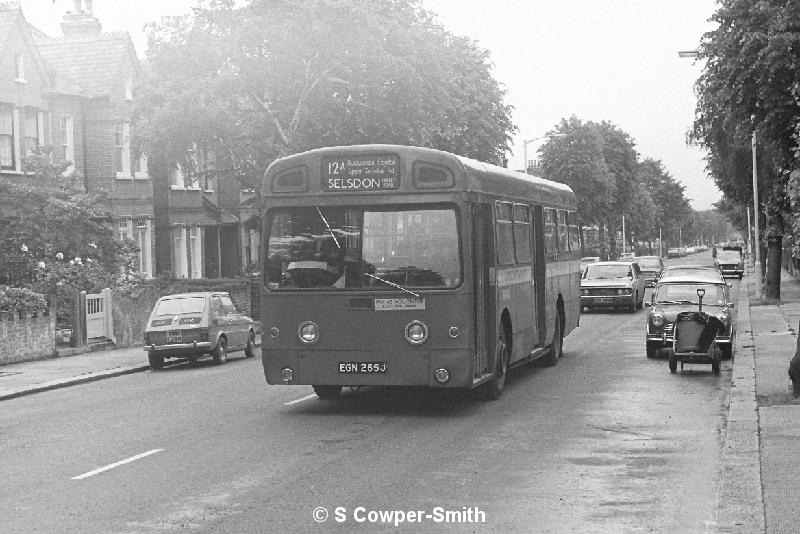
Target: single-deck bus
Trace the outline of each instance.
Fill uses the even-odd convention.
[[[338,397],[343,386],[427,386],[435,388],[480,388],[490,400],[499,397],[509,368],[539,358],[553,366],[561,355],[564,336],[578,325],[580,312],[580,250],[575,196],[568,186],[433,149],[388,145],[363,145],[316,149],[277,160],[268,167],[263,184],[262,310],[262,361],[268,384],[311,385],[320,398]]]

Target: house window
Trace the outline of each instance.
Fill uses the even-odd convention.
[[[135,178],[148,178],[147,158],[145,154],[141,151],[141,147],[137,147],[134,151],[132,162],[133,169]]]
[[[70,162],[69,168],[65,169],[65,174],[73,171],[75,167],[74,163],[74,140],[73,117],[68,115],[62,115],[59,120],[59,135],[61,142],[59,155],[62,162]]]
[[[125,98],[128,102],[133,100],[133,82],[132,78],[128,77],[125,81],[125,85],[124,89],[125,93]]]
[[[136,229],[134,238],[139,248],[138,261],[139,259],[139,272],[151,275],[150,262],[151,253],[149,244],[150,242],[150,230],[147,217],[139,217],[135,219]]]
[[[117,234],[118,240],[122,241],[126,239],[130,239],[131,235],[130,228],[130,219],[122,218],[118,222]]]
[[[24,153],[28,155],[34,152],[39,145],[40,134],[39,121],[39,115],[37,111],[29,110],[25,112],[24,133]]]
[[[20,82],[25,82],[24,61],[23,54],[19,53],[14,54],[15,74],[15,81]]]
[[[115,143],[116,147],[115,158],[115,170],[117,178],[131,178],[130,145],[130,121],[117,120],[115,123]]]
[[[15,170],[14,145],[14,132],[13,109],[9,106],[4,106],[0,105],[0,169],[5,170]]]

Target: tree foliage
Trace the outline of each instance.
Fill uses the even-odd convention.
[[[492,77],[488,53],[468,39],[448,33],[417,0],[379,0],[368,2],[341,0],[252,0],[241,8],[220,0],[204,4],[190,16],[163,20],[151,27],[146,66],[148,76],[140,103],[140,130],[149,149],[166,153],[166,159],[180,162],[193,143],[221,147],[230,159],[235,176],[255,186],[269,163],[277,157],[321,146],[379,143],[428,146],[495,163],[504,156],[515,128],[510,119],[511,108],[503,103],[505,92]]]
[[[698,105],[691,138],[708,150],[708,169],[725,196],[742,208],[752,202],[750,139],[755,131],[757,140],[759,188],[758,214],[766,223],[765,234],[770,241],[770,246],[779,249],[784,231],[784,216],[793,201],[786,196],[789,173],[797,167],[798,146],[798,126],[800,122],[800,25],[800,3],[781,0],[722,0],[712,19],[719,26],[704,36],[699,50],[700,58],[706,61],[705,69],[697,83]],[[773,261],[768,267],[770,271],[768,282],[774,289],[768,296],[779,298],[780,262]]]
[[[118,287],[129,279],[120,274],[127,271],[137,250],[133,243],[124,243],[115,239],[103,203],[105,196],[102,192],[91,195],[81,192],[75,176],[63,172],[69,164],[52,164],[48,149],[41,148],[26,158],[25,163],[30,172],[21,182],[15,182],[9,177],[0,177],[0,247],[4,252],[0,257],[0,284],[28,288],[47,293],[55,293],[61,288],[67,289],[90,290],[98,287]]]
[[[650,241],[656,238],[662,229],[665,241],[673,241],[677,246],[679,229],[689,226],[694,219],[693,212],[684,194],[684,188],[665,171],[660,161],[649,159],[639,161],[632,138],[610,122],[584,122],[574,116],[563,120],[550,132],[548,140],[539,150],[540,162],[544,177],[569,185],[576,195],[583,224],[599,226],[601,234],[607,233],[613,253],[616,233],[621,230],[621,215],[626,215],[626,237],[634,236],[637,240]],[[687,242],[694,237],[690,231],[685,235]],[[601,244],[601,252],[605,254],[605,245]]]

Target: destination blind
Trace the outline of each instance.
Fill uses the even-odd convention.
[[[376,155],[340,157],[322,158],[321,185],[323,191],[365,191],[390,190],[399,188],[400,182],[399,156],[388,154]]]

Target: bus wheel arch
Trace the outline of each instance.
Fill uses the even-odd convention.
[[[556,321],[554,327],[553,337],[550,350],[544,360],[544,364],[548,366],[555,366],[563,354],[563,341],[565,326],[565,320],[564,301],[562,295],[559,293],[556,303]]]
[[[487,382],[483,384],[483,397],[487,400],[497,400],[500,396],[505,384],[511,352],[512,342],[510,314],[506,308],[501,315],[500,322],[498,328],[493,361],[492,376]]]

